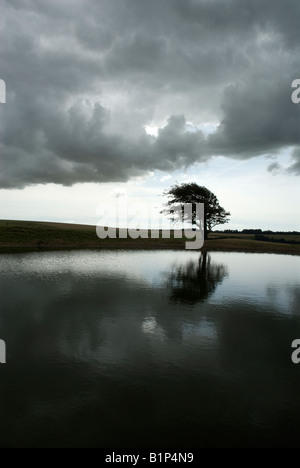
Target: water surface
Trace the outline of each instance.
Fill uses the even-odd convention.
[[[6,255],[0,256],[0,338],[7,342],[7,365],[0,365],[0,447],[165,447],[284,446],[300,446],[300,367],[291,363],[291,341],[300,338],[300,257],[231,253],[213,253],[202,257],[196,252],[70,252]]]

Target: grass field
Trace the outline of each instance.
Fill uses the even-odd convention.
[[[158,249],[164,249],[185,250],[185,239],[140,239],[136,240],[130,239],[111,239],[101,240],[97,238],[95,226],[64,224],[40,222],[12,221],[0,221],[0,253],[8,253],[32,251],[63,250],[86,249]],[[227,251],[288,254],[296,255],[300,255],[300,244],[293,245],[262,241],[256,241],[254,235],[240,234],[222,234],[212,233],[207,241],[206,241],[202,250],[209,251]],[[278,238],[300,242],[300,235],[296,235],[286,236],[278,235]],[[276,234],[271,236],[275,238]]]

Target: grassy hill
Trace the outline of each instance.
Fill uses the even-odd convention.
[[[0,223],[0,253],[7,253],[33,251],[88,249],[167,249],[184,250],[185,246],[185,239],[140,239],[136,240],[130,239],[111,239],[101,240],[97,238],[95,226],[78,225],[54,223],[17,221],[8,221],[2,220]],[[205,244],[202,250],[211,251],[227,251],[269,253],[274,253],[300,255],[300,244],[293,245],[255,240],[255,235],[239,234],[221,234],[213,233]],[[300,243],[300,236],[295,235],[292,239]]]

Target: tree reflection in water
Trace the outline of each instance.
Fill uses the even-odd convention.
[[[211,256],[206,252],[202,252],[198,261],[189,261],[183,265],[174,265],[173,269],[167,276],[167,286],[171,291],[171,300],[177,302],[181,302],[192,305],[205,300],[212,294],[228,275],[228,270],[226,266],[212,261]]]

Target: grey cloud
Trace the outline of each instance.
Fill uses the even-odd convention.
[[[79,182],[101,182],[124,181],[152,170],[170,171],[207,161],[213,156],[223,155],[229,158],[244,159],[267,153],[273,155],[288,147],[295,147],[294,159],[288,173],[299,175],[300,135],[299,107],[291,103],[291,82],[300,77],[298,32],[299,0],[259,0],[163,0],[63,0],[43,1],[4,0],[1,5],[2,29],[0,48],[0,77],[7,83],[7,104],[0,107],[0,188],[10,188],[48,182],[69,185]],[[206,137],[199,131],[189,132],[186,121],[199,125],[206,122],[221,122],[215,134]],[[161,126],[157,139],[145,134],[144,126],[155,122]]]
[[[269,165],[267,170],[271,173],[275,174],[279,173],[282,169],[281,165],[279,163],[275,162]]]
[[[286,174],[293,175],[297,176],[300,175],[300,148],[295,148],[292,153],[291,161],[289,166],[285,167],[274,161],[273,163],[268,166],[268,171],[275,175],[280,174]]]
[[[292,163],[288,169],[287,168],[288,173],[295,175],[300,175],[300,148],[298,148],[294,150],[292,158]]]
[[[299,125],[300,121],[300,107],[292,103],[288,76],[282,71],[283,78],[279,76],[280,70],[276,70],[276,80],[267,76],[253,76],[245,83],[230,86],[223,94],[223,107],[224,117],[217,132],[209,138],[210,149],[215,153],[242,159],[273,151],[275,153],[284,147],[300,145]]]

